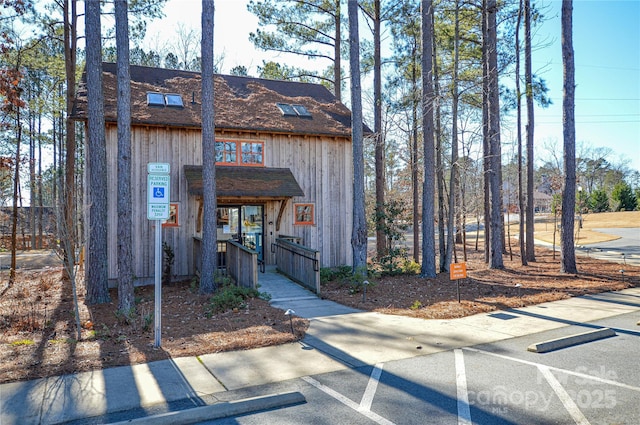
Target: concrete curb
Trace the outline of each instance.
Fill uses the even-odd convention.
[[[594,341],[614,336],[617,334],[610,328],[603,328],[595,330],[560,338],[550,340],[533,344],[528,347],[527,351],[538,353],[543,353],[565,348],[572,346]]]
[[[299,392],[288,392],[245,399],[236,401],[219,403],[207,406],[193,408],[185,410],[172,412],[114,423],[110,425],[183,425],[235,416],[241,415],[257,411],[272,409],[298,404],[305,403],[307,399]]]

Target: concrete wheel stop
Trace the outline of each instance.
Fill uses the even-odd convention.
[[[199,407],[152,416],[139,418],[116,423],[110,425],[183,425],[242,415],[257,411],[280,408],[293,405],[305,403],[306,401],[305,397],[299,392],[289,392],[256,397],[230,402],[224,402],[206,406]]]
[[[576,345],[582,344],[614,336],[617,334],[610,328],[602,328],[582,333],[559,338],[533,344],[528,347],[527,351],[538,353],[544,353],[561,349]]]

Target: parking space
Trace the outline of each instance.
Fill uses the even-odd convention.
[[[349,369],[290,381],[289,385],[305,395],[307,403],[278,411],[262,412],[242,417],[211,422],[217,424],[276,424],[284,420],[313,424],[344,423],[411,424],[635,424],[640,422],[640,367],[638,363],[640,336],[637,312],[587,324],[578,324],[542,333],[485,345],[470,347],[355,369]],[[607,326],[616,330],[616,336],[544,354],[528,352],[527,347],[532,343],[579,333],[600,326]]]

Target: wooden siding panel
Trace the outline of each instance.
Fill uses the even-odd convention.
[[[265,203],[265,258],[268,264],[273,264],[275,256],[270,253],[271,244],[279,234],[302,237],[304,245],[321,252],[321,263],[323,267],[351,264],[352,182],[351,143],[345,138],[237,133],[227,131],[223,134],[215,134],[217,138],[265,141],[265,165],[269,167],[285,167],[290,169],[304,192],[304,197],[294,197],[288,201],[279,230],[274,229],[281,201],[270,201]],[[183,170],[184,165],[202,165],[200,130],[134,126],[132,130],[132,188],[133,238],[134,272],[136,277],[149,281],[154,275],[154,223],[146,219],[146,208],[147,162],[168,162],[171,168],[171,202],[179,202],[180,226],[163,230],[163,239],[173,247],[175,255],[174,274],[180,276],[194,274],[193,239],[195,233],[198,204],[194,196],[189,196]],[[117,279],[117,169],[117,132],[115,126],[108,126],[107,138],[109,165],[108,177],[109,209],[109,278]],[[315,203],[315,224],[311,226],[294,226],[294,203]]]

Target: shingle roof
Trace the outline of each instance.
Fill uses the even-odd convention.
[[[289,168],[274,168],[231,166],[216,166],[216,193],[218,198],[231,197],[282,197],[305,196],[303,192]],[[203,194],[202,185],[202,166],[184,165],[184,171],[190,195],[200,196]]]
[[[322,85],[316,84],[224,75],[215,75],[215,129],[262,131],[281,133],[341,136],[349,137],[351,133],[351,114],[348,108],[338,101],[333,94]],[[201,124],[201,74],[196,72],[136,66],[130,66],[132,124],[186,127],[200,128]],[[117,84],[116,65],[112,63],[103,63],[103,80],[105,103],[105,121],[115,123],[117,107]],[[147,92],[176,93],[183,97],[184,108],[147,106]],[[86,72],[78,92],[72,115],[74,119],[85,120],[87,111]],[[302,104],[311,114],[311,118],[282,115],[276,103]]]

